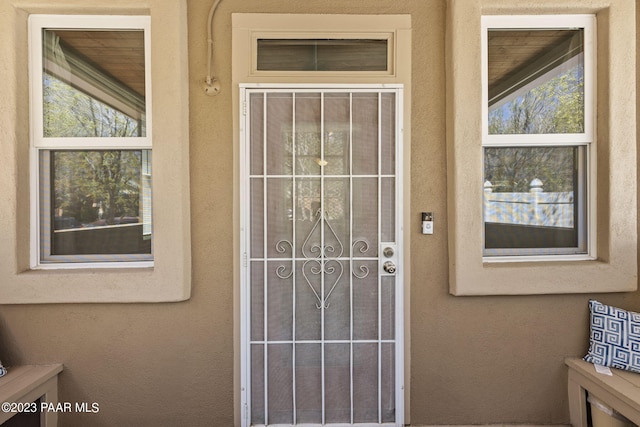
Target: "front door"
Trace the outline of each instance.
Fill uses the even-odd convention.
[[[244,426],[281,425],[325,425],[400,426],[403,422],[403,309],[401,206],[402,185],[401,158],[402,90],[400,86],[313,87],[264,87],[241,86],[241,216],[242,398]]]

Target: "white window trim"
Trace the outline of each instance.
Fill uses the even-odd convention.
[[[133,149],[152,150],[152,128],[151,93],[151,21],[149,16],[83,15],[53,15],[43,14],[29,16],[30,88],[30,126],[31,146],[30,150],[31,200],[31,226],[30,265],[32,269],[131,268],[148,268],[154,265],[154,260],[134,261],[123,261],[109,260],[102,262],[86,262],[42,261],[40,231],[41,224],[40,185],[39,155],[41,150],[79,149],[92,150],[128,150]],[[123,137],[44,138],[43,90],[43,54],[42,31],[47,28],[113,30],[142,30],[144,34],[145,64],[145,84],[146,90],[145,105],[146,135],[137,137]]]
[[[515,250],[513,255],[483,255],[483,262],[493,263],[508,262],[580,261],[597,259],[597,218],[596,214],[597,198],[596,184],[597,180],[596,109],[596,34],[597,28],[595,15],[587,14],[571,14],[567,15],[485,15],[481,17],[481,54],[482,102],[481,106],[482,116],[482,147],[509,147],[564,146],[571,147],[584,146],[585,168],[580,168],[580,174],[587,174],[586,178],[577,180],[581,185],[586,182],[586,189],[578,189],[578,193],[585,195],[579,199],[577,209],[586,211],[584,215],[579,215],[578,230],[584,230],[587,240],[585,254],[565,254],[561,253],[548,255],[518,254],[519,250]],[[584,132],[569,134],[531,134],[509,135],[491,135],[488,131],[488,29],[572,29],[579,28],[584,29],[584,89]]]
[[[533,29],[537,30],[554,29],[567,29],[584,28],[584,47],[585,92],[584,96],[585,108],[584,112],[585,120],[585,129],[584,133],[568,134],[549,134],[545,135],[535,134],[517,135],[518,140],[524,145],[577,145],[581,143],[588,144],[594,142],[596,131],[595,123],[596,117],[595,109],[596,101],[595,93],[596,69],[595,63],[596,53],[596,16],[589,14],[571,14],[567,15],[485,15],[481,17],[482,69],[482,83],[483,87],[482,96],[482,126],[483,146],[497,146],[504,145],[504,141],[512,141],[516,135],[488,135],[488,92],[487,88],[488,56],[488,29]],[[539,142],[541,138],[545,138],[543,142]]]

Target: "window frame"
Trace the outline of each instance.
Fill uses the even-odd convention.
[[[449,269],[449,292],[456,296],[581,294],[599,292],[629,292],[638,290],[637,164],[636,103],[637,63],[628,59],[628,52],[636,50],[636,12],[634,3],[623,0],[606,0],[589,6],[580,0],[555,0],[552,5],[517,5],[511,0],[470,0],[463,2],[451,2],[447,14],[445,45],[448,51],[446,66],[446,114],[447,182],[447,234]],[[550,15],[557,14],[594,14],[600,24],[595,42],[600,53],[597,59],[597,109],[598,169],[594,176],[597,181],[598,198],[595,202],[598,216],[597,259],[581,261],[564,261],[557,259],[552,262],[487,262],[483,261],[482,206],[483,191],[482,154],[482,90],[479,77],[481,72],[481,16],[505,14]]]
[[[148,268],[154,265],[153,241],[148,260],[140,260],[138,255],[131,260],[122,261],[123,255],[87,256],[88,261],[80,261],[68,262],[68,256],[48,255],[49,260],[44,260],[41,237],[43,208],[40,200],[42,191],[49,191],[51,188],[41,188],[40,154],[45,151],[70,150],[147,150],[151,153],[153,138],[151,68],[151,17],[147,15],[77,15],[33,14],[28,17],[29,48],[30,128],[30,193],[31,215],[30,269],[125,268]],[[44,29],[54,29],[116,31],[143,30],[145,58],[145,135],[133,137],[44,137],[43,68],[43,40],[42,35]]]
[[[482,260],[489,263],[501,262],[546,261],[580,261],[597,259],[597,244],[596,215],[597,197],[596,184],[597,180],[596,109],[596,33],[597,29],[596,16],[592,14],[568,14],[564,15],[481,15],[481,65],[482,99],[481,109],[482,117],[482,176],[484,176],[484,148],[566,147],[583,147],[579,150],[577,191],[578,196],[576,206],[578,210],[577,221],[578,245],[574,248],[561,248],[487,249],[484,234],[485,225],[483,208]],[[579,133],[535,134],[490,134],[488,128],[489,107],[488,102],[488,34],[490,30],[569,30],[578,28],[583,30],[584,102],[584,131]]]
[[[0,97],[9,108],[0,109],[3,155],[3,166],[0,170],[0,191],[6,203],[0,203],[0,215],[5,221],[4,231],[0,235],[0,278],[0,304],[115,303],[152,303],[185,301],[191,297],[192,269],[190,163],[188,40],[187,1],[147,0],[143,6],[137,0],[120,0],[116,3],[90,4],[84,1],[75,5],[47,0],[36,5],[30,0],[13,0],[0,4],[0,50],[5,58],[3,79],[0,85]],[[31,201],[29,113],[30,107],[28,66],[30,53],[28,47],[28,17],[33,14],[121,15],[147,15],[151,17],[151,59],[153,86],[153,167],[155,171],[172,171],[168,173],[155,174],[153,183],[154,265],[148,268],[86,268],[47,270],[30,268],[31,224]]]
[[[263,31],[252,31],[251,36],[251,74],[257,76],[277,76],[290,75],[295,76],[299,75],[332,76],[340,75],[357,77],[360,76],[391,76],[395,75],[395,34],[389,31],[371,32],[309,32]],[[385,41],[387,54],[386,61],[386,69],[382,70],[355,71],[341,70],[298,70],[294,69],[272,70],[263,70],[258,68],[259,41],[264,40],[278,40],[307,41],[322,40],[328,40],[340,41],[353,40],[368,40]]]

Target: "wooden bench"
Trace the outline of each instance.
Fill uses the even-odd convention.
[[[577,358],[566,358],[565,363],[568,367],[568,393],[571,424],[575,427],[587,427],[587,397],[585,391],[604,403],[637,425],[640,425],[640,374],[617,369],[611,369],[612,376],[596,372],[594,365]]]
[[[58,403],[58,394],[57,385],[58,375],[63,369],[62,364],[55,364],[53,365],[29,365],[9,367],[7,375],[0,377],[0,404],[7,402],[10,404],[14,403],[27,404],[33,402],[38,402],[37,406],[41,427],[53,427],[57,426],[57,411],[40,411],[40,402]],[[0,424],[19,414],[9,407],[9,412],[5,406],[0,411]]]

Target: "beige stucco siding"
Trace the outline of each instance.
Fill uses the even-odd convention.
[[[465,263],[464,259],[450,259],[450,222],[458,218],[481,223],[481,217],[467,218],[448,209],[451,188],[465,188],[458,180],[475,179],[470,163],[468,174],[452,175],[446,147],[452,131],[447,120],[477,121],[479,117],[458,116],[447,91],[452,73],[473,65],[479,58],[447,63],[453,43],[446,32],[458,32],[457,38],[480,25],[464,8],[480,11],[481,0],[266,0],[222,0],[214,18],[214,70],[223,90],[216,97],[206,97],[201,88],[207,72],[207,15],[214,0],[148,0],[135,3],[138,12],[147,10],[152,3],[183,4],[186,8],[185,59],[189,74],[180,85],[187,85],[188,105],[180,105],[181,114],[188,114],[188,194],[174,187],[175,204],[190,205],[188,217],[190,262],[182,266],[190,273],[190,299],[173,303],[76,303],[0,305],[0,360],[7,364],[63,362],[65,369],[60,378],[60,401],[100,403],[98,414],[60,413],[60,426],[232,426],[241,420],[237,404],[238,338],[234,245],[237,224],[235,206],[238,159],[234,157],[234,89],[232,85],[232,13],[394,14],[411,16],[411,146],[410,209],[406,231],[410,238],[410,320],[408,341],[410,386],[408,419],[412,425],[481,424],[567,424],[569,420],[564,357],[584,355],[588,341],[587,299],[596,297],[608,303],[640,312],[640,296],[637,291],[612,294],[597,293],[514,296],[452,296],[450,262]],[[55,0],[4,0],[0,5],[0,51],[6,60],[0,61],[0,190],[0,210],[0,257],[18,272],[18,259],[28,252],[28,241],[17,241],[16,235],[28,233],[28,221],[16,214],[29,209],[29,200],[15,191],[28,189],[28,132],[26,99],[28,87],[26,58],[17,52],[27,49],[26,30],[12,27],[18,14],[24,22],[23,7],[44,12],[61,5],[99,6],[99,11],[121,13],[133,1]],[[420,235],[420,214],[423,210],[435,212],[434,235]],[[519,10],[537,10],[562,1],[514,1]],[[590,1],[593,7],[613,3],[638,16],[632,0]],[[625,153],[611,153],[605,159],[613,172],[616,158]],[[468,130],[454,137],[471,140],[481,137]],[[173,174],[170,165],[166,171],[155,171],[167,182]],[[495,8],[507,7],[504,0],[488,2]],[[629,52],[628,61],[635,64],[636,52]],[[466,17],[459,21],[451,13],[463,13]],[[621,131],[608,137],[630,137]],[[453,20],[460,28],[446,29]],[[174,92],[165,96],[184,100]],[[15,279],[5,275],[0,283]],[[619,218],[612,216],[613,229]]]

